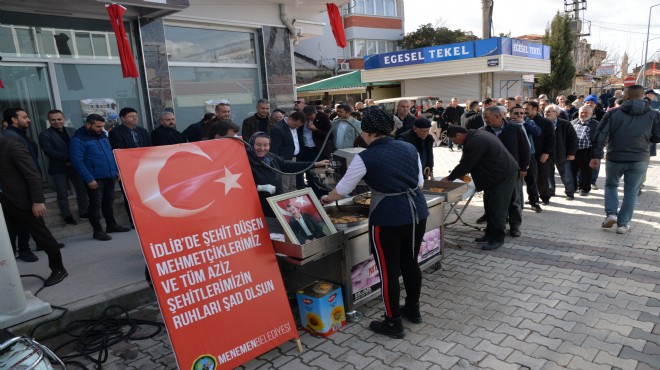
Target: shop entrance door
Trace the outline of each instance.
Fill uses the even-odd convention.
[[[0,91],[0,111],[10,108],[19,107],[25,109],[31,120],[28,135],[38,143],[38,135],[49,126],[47,119],[47,112],[54,108],[52,92],[47,63],[4,63],[0,68],[0,78],[5,86]],[[39,151],[39,159],[42,178],[47,186],[47,162],[43,152]]]

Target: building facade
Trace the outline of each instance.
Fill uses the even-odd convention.
[[[127,8],[123,21],[140,74],[140,78],[122,78],[120,61],[114,34],[103,3],[90,0],[75,0],[64,2],[41,0],[12,1],[0,0],[0,55],[3,59],[0,68],[0,77],[4,86],[0,91],[0,110],[19,106],[25,108],[32,119],[29,135],[35,138],[48,127],[46,114],[51,109],[60,109],[65,113],[67,126],[77,128],[83,126],[85,117],[91,113],[101,113],[112,123],[118,122],[117,112],[125,107],[134,107],[140,114],[139,125],[152,130],[161,111],[170,110],[175,113],[179,131],[197,121],[221,99],[231,102],[233,120],[239,123],[253,111],[258,99],[267,97],[274,107],[291,108],[295,97],[295,69],[293,61],[293,44],[308,38],[320,37],[325,31],[322,15],[326,2],[312,0],[300,5],[297,0],[271,1],[243,5],[234,1],[174,0],[153,1],[143,0],[128,0],[118,2]],[[44,156],[41,168],[47,168]]]
[[[332,68],[338,73],[348,72],[363,69],[363,56],[399,50],[398,43],[404,36],[404,0],[354,0],[341,7],[344,28],[347,44],[345,48],[338,47],[333,37],[327,12],[323,12],[323,21],[326,25],[322,37],[301,41],[295,48],[296,52],[317,61],[321,65]]]

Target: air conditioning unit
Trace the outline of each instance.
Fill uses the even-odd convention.
[[[350,64],[348,63],[339,63],[339,70],[350,70]]]

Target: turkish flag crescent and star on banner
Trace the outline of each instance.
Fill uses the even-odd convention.
[[[326,5],[329,18],[333,34],[335,38],[337,45],[342,48],[346,48],[346,39],[342,22],[342,17],[338,8],[335,4],[331,3],[327,3]]]
[[[226,138],[185,144],[120,150],[114,152],[135,225],[179,369],[228,369],[235,368],[289,340],[298,338],[298,334],[256,189],[243,142]]]
[[[131,49],[129,41],[126,34],[122,18],[126,12],[126,8],[118,4],[105,5],[110,17],[110,22],[116,37],[117,44],[122,70],[123,78],[135,78],[139,77],[138,72]]]

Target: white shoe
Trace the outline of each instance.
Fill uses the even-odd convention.
[[[619,234],[624,234],[630,231],[630,226],[628,225],[623,225],[621,226],[617,226],[616,233]]]
[[[603,220],[602,227],[605,228],[610,228],[616,224],[617,220],[617,216],[615,215],[608,215],[604,221]]]

